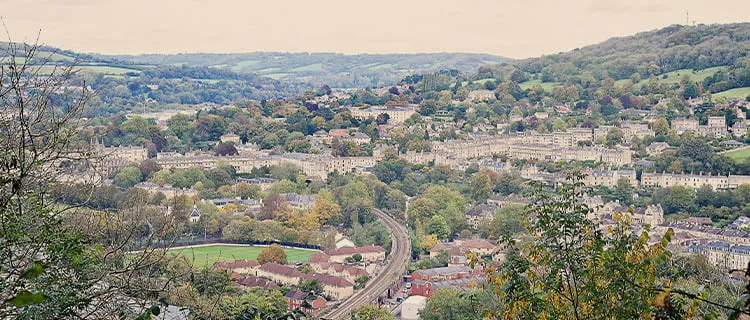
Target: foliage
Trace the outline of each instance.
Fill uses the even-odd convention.
[[[689,311],[685,305],[677,305],[677,300],[671,300],[669,294],[670,282],[660,283],[655,270],[658,265],[670,259],[670,252],[665,249],[673,232],[669,231],[661,242],[648,246],[648,229],[636,234],[631,233],[628,219],[619,215],[614,216],[616,223],[604,233],[586,218],[591,209],[577,201],[586,191],[580,181],[582,175],[576,174],[568,178],[570,183],[557,188],[554,192],[540,187],[533,195],[532,205],[527,210],[528,231],[533,238],[530,243],[512,251],[501,268],[488,268],[489,282],[495,293],[503,303],[500,317],[505,319],[545,317],[571,319],[602,318],[606,319],[641,318],[656,314],[678,316]],[[473,263],[483,263],[476,258],[472,257]]]
[[[352,320],[395,320],[396,318],[387,311],[379,308],[373,305],[363,305],[352,310]]]
[[[429,320],[474,320],[482,319],[481,314],[478,312],[479,308],[479,303],[471,296],[472,292],[464,292],[453,289],[438,289],[432,294],[423,310],[419,311],[420,319]]]
[[[281,264],[287,264],[288,262],[286,253],[282,247],[276,244],[273,244],[268,247],[262,250],[258,256],[257,261],[260,264],[270,263],[271,262]]]

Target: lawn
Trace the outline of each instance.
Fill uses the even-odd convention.
[[[743,162],[745,159],[750,158],[750,149],[743,149],[745,150],[740,150],[732,152],[727,152],[729,153],[723,154],[733,159],[738,162]]]
[[[219,245],[207,246],[191,248],[181,248],[169,250],[193,260],[194,266],[198,268],[209,266],[218,261],[231,261],[239,259],[255,260],[260,253],[265,247],[255,246],[241,246]],[[315,251],[308,250],[284,248],[290,263],[294,262],[307,261]]]
[[[750,87],[744,87],[742,88],[737,88],[712,94],[712,98],[716,98],[721,97],[729,98],[746,99],[749,95],[750,97]]]

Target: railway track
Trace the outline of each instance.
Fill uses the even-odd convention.
[[[384,224],[389,230],[393,238],[391,252],[386,265],[382,272],[375,278],[362,290],[353,295],[334,308],[324,311],[320,318],[328,320],[338,320],[351,319],[351,311],[360,306],[371,303],[389,289],[393,283],[399,281],[406,269],[411,250],[411,242],[406,229],[394,219],[384,212],[373,208],[372,211]]]

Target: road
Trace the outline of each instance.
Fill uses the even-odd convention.
[[[411,242],[407,230],[399,223],[383,211],[376,209],[372,209],[373,214],[377,216],[389,230],[393,238],[391,252],[384,269],[373,279],[368,284],[365,288],[350,297],[337,306],[324,312],[321,316],[322,319],[340,320],[351,319],[351,311],[361,305],[370,304],[374,301],[382,294],[395,282],[400,280],[406,270],[411,251]]]

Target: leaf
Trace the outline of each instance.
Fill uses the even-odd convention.
[[[155,305],[150,308],[150,311],[152,315],[157,316],[160,314],[160,307]]]
[[[33,293],[24,290],[17,294],[11,301],[12,304],[17,307],[23,307],[31,305],[43,303],[48,298],[42,293]]]
[[[21,276],[22,278],[27,279],[33,279],[39,277],[43,272],[44,274],[44,268],[41,264],[37,263],[36,264],[25,271]]]

